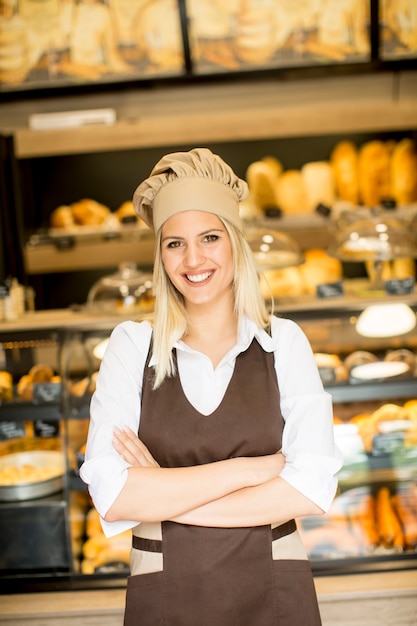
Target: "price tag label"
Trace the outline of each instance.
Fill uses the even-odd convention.
[[[34,421],[34,430],[35,436],[43,438],[55,437],[59,435],[59,421],[50,421],[38,419]]]
[[[343,285],[342,281],[338,281],[333,283],[324,283],[316,286],[316,291],[318,298],[328,298],[339,297],[343,296],[344,291],[343,289]]]
[[[389,433],[379,434],[375,435],[373,439],[372,454],[376,456],[384,455],[388,455],[394,453],[395,451],[404,447],[404,432],[395,432]]]
[[[0,424],[0,440],[4,441],[5,440],[23,437],[27,434],[23,423],[16,422],[12,421],[2,421]]]
[[[33,402],[59,403],[61,396],[61,383],[35,383],[33,386]]]
[[[336,382],[336,373],[335,368],[327,367],[319,367],[319,374],[322,382],[324,386],[328,385],[333,384]]]
[[[387,294],[393,295],[414,294],[414,289],[415,281],[413,277],[409,277],[404,279],[390,279],[385,282],[385,290]]]

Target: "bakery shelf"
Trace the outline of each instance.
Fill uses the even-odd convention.
[[[37,404],[26,402],[18,402],[14,403],[0,403],[0,419],[3,420],[18,421],[35,420],[39,419],[49,421],[49,420],[53,421],[62,419],[62,408],[60,405],[43,403]]]
[[[375,381],[363,383],[342,384],[329,386],[325,389],[331,394],[334,403],[341,403],[376,400],[389,400],[393,398],[400,399],[417,396],[417,378],[411,378],[404,380],[393,380]]]
[[[63,229],[59,235],[56,228],[54,237],[48,234],[36,233],[30,236],[24,248],[24,262],[27,273],[33,275],[96,269],[116,266],[123,262],[133,262],[142,267],[152,267],[155,241],[153,233],[148,229],[124,227],[108,230],[102,227],[88,228],[79,227],[77,233]],[[326,248],[330,245],[332,227],[329,220],[317,214],[270,220],[264,223],[266,227],[276,229],[287,233],[295,240],[302,250],[309,247],[313,235],[316,247]]]
[[[397,484],[401,482],[405,483],[417,480],[417,466],[397,467],[388,467],[370,468],[360,469],[356,468],[351,470],[348,467],[341,470],[339,478],[339,487],[342,492],[355,487],[360,487],[364,485],[393,484]]]
[[[17,159],[39,157],[188,144],[201,145],[209,143],[251,140],[264,140],[272,138],[358,132],[380,132],[417,128],[415,71],[405,71],[340,77],[331,76],[314,79],[296,80],[287,82],[274,79],[234,82],[219,84],[187,85],[121,92],[116,99],[113,94],[94,94],[50,99],[46,101],[27,100],[22,102],[1,104],[2,121],[0,132],[13,135]],[[109,106],[116,107],[117,121],[114,125],[47,131],[33,131],[26,126],[29,115],[39,111],[49,112],[104,108]]]
[[[154,240],[150,237],[108,238],[101,236],[94,239],[88,239],[80,237],[67,237],[64,232],[61,239],[50,240],[37,245],[30,241],[24,248],[24,261],[27,274],[44,274],[105,268],[116,266],[124,262],[133,262],[141,266],[147,266],[152,265],[153,257]]]

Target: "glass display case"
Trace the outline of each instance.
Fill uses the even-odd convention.
[[[130,533],[106,540],[101,530],[98,518],[78,473],[83,457],[88,427],[89,404],[104,347],[111,331],[122,318],[97,316],[85,310],[79,311],[47,311],[27,314],[23,320],[0,325],[0,353],[2,374],[8,373],[9,386],[0,384],[0,460],[9,454],[35,450],[63,452],[65,456],[65,473],[50,494],[31,494],[27,499],[0,502],[0,580],[3,593],[40,590],[124,587],[129,570]],[[305,518],[297,523],[310,557],[315,576],[417,568],[417,562],[417,331],[415,327],[402,334],[383,338],[359,335],[356,325],[359,315],[375,300],[345,296],[305,301],[287,298],[276,303],[274,314],[294,319],[303,329],[310,340],[324,385],[333,398],[336,441],[344,453],[345,463],[339,475],[339,490],[330,511],[325,516]],[[37,364],[52,369],[52,380],[32,384],[32,393],[22,399],[23,379]],[[407,304],[415,317],[417,309],[417,297],[413,294],[380,298],[383,302]],[[391,363],[402,363],[401,368],[391,368]]]

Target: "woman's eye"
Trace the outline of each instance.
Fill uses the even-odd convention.
[[[204,241],[213,242],[218,240],[219,238],[220,237],[216,234],[208,234],[204,239]]]
[[[180,241],[172,241],[168,243],[166,247],[169,248],[176,248],[182,245]]]

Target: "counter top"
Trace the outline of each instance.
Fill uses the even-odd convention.
[[[380,626],[384,624],[395,624],[395,626],[409,626],[417,624],[417,570],[319,577],[315,579],[324,626],[364,626]],[[9,626],[68,626],[76,620],[83,626],[122,626],[125,588],[82,591],[54,592],[31,594],[0,595],[0,623]]]

